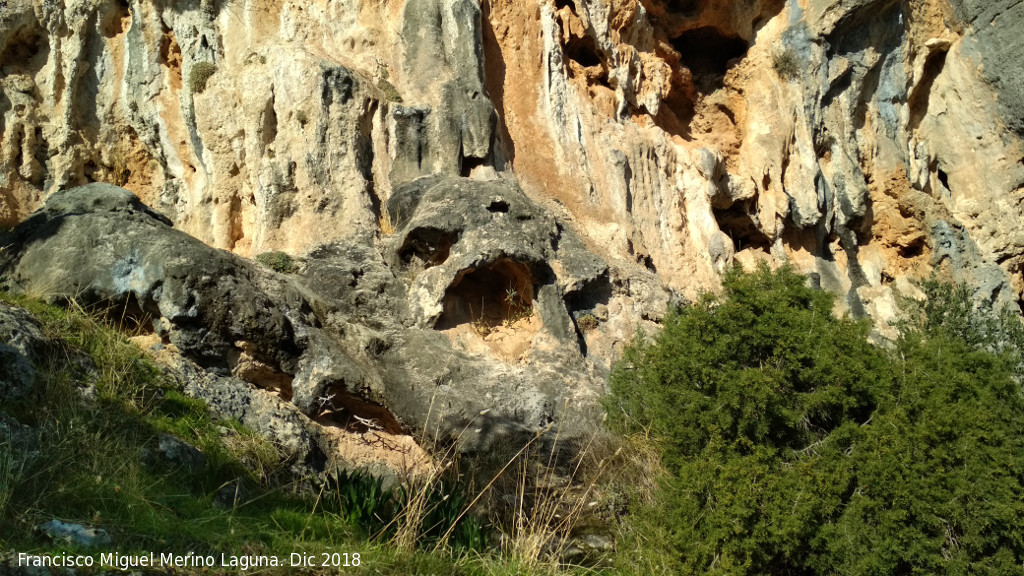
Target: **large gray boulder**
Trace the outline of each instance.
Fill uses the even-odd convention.
[[[434,176],[413,181],[393,194],[389,207],[396,216],[397,234],[380,241],[368,237],[321,246],[298,260],[296,275],[280,274],[253,262],[213,248],[175,229],[126,190],[100,183],[55,193],[42,209],[13,231],[0,255],[0,283],[59,302],[72,300],[109,306],[115,315],[160,336],[163,347],[183,355],[176,369],[189,392],[208,401],[219,414],[236,418],[275,439],[309,470],[327,461],[312,421],[356,431],[371,429],[458,441],[464,450],[485,449],[562,425],[564,434],[585,434],[596,422],[597,401],[604,390],[600,374],[589,360],[574,320],[581,311],[606,304],[610,291],[607,266],[539,205],[529,200],[514,182]]]
[[[52,301],[78,300],[90,304],[109,304],[119,316],[152,326],[154,330],[206,367],[225,368],[228,353],[238,341],[254,341],[269,361],[287,371],[295,368],[298,352],[294,344],[292,324],[278,302],[288,302],[290,294],[278,293],[271,278],[251,263],[205,244],[171,227],[168,221],[143,205],[131,192],[111,185],[97,183],[55,193],[40,210],[15,230],[12,249],[0,261],[4,280],[19,291],[46,295]]]

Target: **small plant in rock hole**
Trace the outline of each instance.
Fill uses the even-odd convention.
[[[594,330],[598,328],[600,322],[595,315],[588,313],[581,316],[577,319],[577,326],[582,333],[586,333]]]
[[[473,329],[478,335],[484,337],[488,335],[492,332],[492,327],[486,322],[484,311],[484,301],[481,299],[480,315],[470,323]],[[473,315],[472,306],[470,312],[471,318]]]
[[[525,304],[517,289],[511,285],[506,290],[505,304],[507,305],[509,312],[503,323],[506,327],[528,317],[532,314],[532,307]]]

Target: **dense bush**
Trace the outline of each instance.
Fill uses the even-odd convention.
[[[298,267],[294,259],[286,253],[277,251],[258,254],[255,258],[256,261],[272,269],[277,272],[285,274],[293,274],[298,271]]]
[[[867,345],[868,324],[834,317],[832,296],[807,287],[802,278],[787,268],[774,273],[763,267],[753,274],[728,273],[722,297],[708,296],[670,315],[657,339],[635,343],[613,373],[609,413],[625,429],[646,429],[660,440],[667,475],[653,505],[635,507],[629,522],[640,542],[659,542],[663,570],[686,574],[921,574],[955,573],[1004,574],[1019,572],[1024,552],[1024,402],[1015,372],[1019,362],[1020,321],[971,308],[966,290],[934,283],[925,286],[933,298],[904,324],[904,337],[890,350]]]
[[[197,62],[192,67],[189,76],[189,84],[192,92],[198,94],[204,91],[210,78],[215,74],[217,70],[216,66],[208,62]]]

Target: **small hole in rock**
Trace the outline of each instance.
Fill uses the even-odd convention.
[[[899,246],[897,249],[901,258],[915,258],[921,256],[924,250],[924,243],[923,239],[904,246]]]
[[[365,433],[371,431],[381,431],[391,434],[401,434],[405,433],[403,426],[387,408],[378,404],[364,400],[347,391],[343,383],[330,387],[318,401],[321,405],[315,421],[321,425],[338,427],[354,433]]]
[[[507,201],[501,200],[493,200],[487,208],[487,210],[493,213],[509,213],[510,206]]]
[[[446,261],[450,254],[451,248],[458,240],[457,234],[433,228],[418,228],[407,234],[399,254],[403,264],[410,265],[417,261],[425,268],[439,265]]]
[[[466,178],[470,177],[475,168],[486,165],[486,160],[472,157],[462,157],[460,171],[460,176]]]
[[[733,240],[735,252],[751,248],[768,252],[771,246],[771,239],[759,229],[755,223],[753,216],[749,214],[744,203],[737,202],[727,209],[714,209],[714,215],[721,231]]]
[[[567,6],[573,15],[578,15],[573,0],[555,0],[556,12]]]

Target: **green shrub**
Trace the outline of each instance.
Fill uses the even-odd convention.
[[[1013,372],[1020,359],[965,338],[936,319],[965,317],[965,291],[950,290],[950,301],[926,309],[892,351],[867,345],[867,324],[834,317],[831,295],[808,288],[801,277],[786,268],[774,273],[763,267],[753,274],[727,273],[722,297],[707,296],[667,317],[663,332],[652,341],[635,343],[613,373],[609,414],[622,429],[648,428],[663,447],[663,462],[669,473],[653,505],[635,507],[628,523],[638,541],[664,544],[653,556],[679,574],[779,574],[1012,573],[1024,551],[1024,504],[1018,496],[1024,488],[1024,401]]]
[[[277,272],[285,274],[293,274],[298,271],[298,267],[294,259],[286,253],[277,251],[258,254],[255,258],[256,261],[272,269]]]
[[[596,329],[599,327],[600,322],[597,317],[592,314],[588,313],[581,316],[576,320],[577,326],[582,333],[586,333]]]
[[[380,89],[386,97],[387,101],[397,103],[402,103],[403,99],[395,86],[388,80],[382,78],[378,83],[378,89]]]
[[[793,49],[787,48],[776,52],[772,56],[772,64],[775,71],[781,79],[789,81],[800,78],[801,59]]]
[[[933,277],[922,282],[920,286],[925,295],[924,302],[908,301],[909,312],[902,323],[902,330],[910,335],[923,333],[934,335],[940,334],[961,341],[973,349],[990,351],[998,354],[1008,353],[1020,358],[1024,352],[1024,330],[1019,312],[1009,307],[1000,310],[990,302],[973,302],[971,291],[966,285],[945,283]],[[1024,372],[1018,366],[1018,373]]]
[[[216,66],[208,62],[196,62],[192,67],[189,76],[189,82],[190,88],[193,93],[202,93],[206,88],[208,80],[215,74],[217,70]]]

